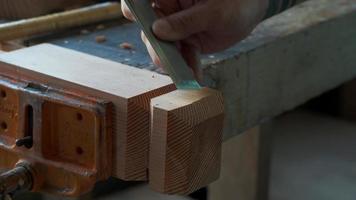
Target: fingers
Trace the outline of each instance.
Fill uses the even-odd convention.
[[[180,43],[179,48],[181,52],[183,57],[191,68],[196,78],[199,82],[201,82],[203,77],[200,65],[199,53],[195,46],[188,43]],[[154,64],[159,67],[163,69],[164,69],[164,67],[161,62],[158,56],[151,45],[147,38],[144,34],[145,33],[141,32],[141,37],[147,48],[149,54],[152,59]]]
[[[168,16],[157,20],[153,25],[153,30],[157,37],[164,40],[173,41],[177,41],[182,40],[196,33],[201,32],[207,29],[212,22],[211,17],[211,13],[206,4],[197,4],[190,8],[186,9]]]
[[[121,1],[121,7],[124,17],[132,21],[135,21],[135,19],[133,15],[127,5],[125,1]]]
[[[135,21],[135,17],[134,16],[127,5],[125,1],[121,1],[122,3],[121,2],[121,7],[124,17],[132,21]],[[153,4],[153,9],[154,9],[157,15],[157,16],[161,17],[165,16],[165,15],[160,8],[157,7],[157,4],[153,3],[152,6]]]
[[[177,0],[154,0],[155,9],[156,13],[160,16],[171,14],[166,17],[164,17],[156,21],[153,25],[153,30],[156,35],[161,39],[171,41],[178,41],[186,38],[193,34],[197,33],[204,30],[209,26],[210,20],[210,14],[209,10],[205,4],[197,4],[187,9],[179,11],[181,5],[174,1]],[[134,21],[135,19],[133,15],[130,11],[124,0],[121,4],[123,15],[128,19]]]
[[[192,70],[196,79],[200,82],[203,80],[203,74],[200,65],[199,53],[195,46],[188,43],[180,43],[179,48],[182,53],[183,58],[184,58],[188,65]],[[161,62],[157,54],[154,49],[153,49],[151,44],[143,32],[141,32],[141,37],[147,48],[147,50],[153,62],[156,66],[161,68],[164,69],[164,67]]]

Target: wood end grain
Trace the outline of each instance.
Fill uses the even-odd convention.
[[[122,117],[121,121],[124,121],[124,128],[126,131],[119,134],[118,143],[115,148],[117,155],[115,161],[115,176],[123,180],[132,181],[143,181],[147,180],[148,176],[147,172],[148,164],[149,139],[150,125],[150,102],[152,98],[168,93],[176,89],[173,83],[166,86],[134,97],[127,100],[126,105],[126,113]]]
[[[150,125],[150,102],[152,98],[168,93],[176,89],[169,77],[143,70],[64,48],[48,44],[43,44],[6,53],[0,54],[0,74],[6,76],[12,77],[16,80],[21,79],[51,88],[56,88],[68,90],[72,94],[78,96],[87,96],[94,99],[99,98],[112,103],[113,107],[111,113],[113,120],[112,142],[113,166],[110,175],[123,180],[132,181],[138,181],[147,180],[148,156]]]
[[[223,98],[221,93],[211,89],[205,88],[201,90],[177,90],[168,94],[155,98],[151,102],[151,134],[149,160],[149,174],[150,186],[155,190],[163,193],[172,194],[180,194],[185,195],[193,192],[209,184],[219,178],[221,158],[222,133],[224,117],[224,111]]]

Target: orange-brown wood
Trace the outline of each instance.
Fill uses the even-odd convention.
[[[200,90],[178,90],[162,96],[155,98],[151,101],[151,137],[150,146],[149,179],[151,187],[160,192],[171,194],[188,194],[202,187],[206,186],[218,178],[220,170],[221,151],[224,114],[223,98],[220,92],[207,88]]]
[[[69,91],[42,87],[25,81],[21,81],[2,76],[0,78],[0,171],[14,168],[17,162],[26,162],[33,171],[32,178],[34,182],[31,188],[35,191],[42,190],[62,195],[75,196],[89,191],[98,180],[103,180],[111,175],[112,163],[112,131],[111,104],[100,99],[94,99],[83,96],[72,95]],[[19,145],[18,141],[31,136],[31,143]]]
[[[10,77],[16,81],[25,80],[39,87],[43,84],[47,88],[54,88],[67,91],[74,95],[96,100],[104,100],[113,104],[112,115],[114,124],[112,134],[113,152],[111,171],[107,174],[125,180],[147,180],[147,172],[148,160],[150,99],[172,91],[176,89],[169,77],[146,71],[74,51],[51,45],[45,44],[8,53],[0,54],[0,75]],[[99,155],[93,151],[93,136],[83,134],[85,129],[92,129],[93,120],[92,115],[84,110],[80,112],[82,116],[72,115],[69,113],[75,113],[79,110],[61,106],[55,103],[44,103],[42,116],[37,116],[38,123],[42,123],[43,131],[47,134],[39,141],[34,141],[34,148],[50,150],[42,152],[44,160],[71,166],[73,162],[80,164],[82,169],[93,169],[93,158]],[[65,142],[63,137],[71,139],[66,145],[76,149],[57,146]],[[73,116],[75,120],[79,120],[87,125],[83,126],[71,122]],[[53,180],[53,184],[63,184],[67,182]],[[67,177],[64,170],[58,178]],[[85,151],[85,156],[77,157]],[[56,174],[55,170],[49,170],[52,174]],[[76,182],[75,186],[80,186],[80,182]],[[87,187],[88,183],[83,183],[83,187]],[[71,125],[67,126],[69,120]],[[40,143],[44,145],[37,146]]]
[[[19,49],[24,48],[24,46],[20,40],[16,40],[14,41],[0,42],[0,51],[5,52],[7,52]]]
[[[264,163],[259,163],[260,157],[259,159],[260,145],[260,129],[256,127],[239,136],[233,138],[223,143],[221,176],[218,180],[209,186],[209,199],[226,200],[260,200],[256,197],[259,195],[259,182],[261,174],[259,174],[259,165]]]

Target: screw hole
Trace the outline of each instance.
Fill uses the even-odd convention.
[[[82,148],[80,147],[76,147],[76,152],[78,155],[82,155],[84,152]]]
[[[0,91],[0,95],[2,98],[6,98],[7,96],[7,95],[6,91],[2,90]]]
[[[8,126],[6,122],[2,122],[0,125],[1,129],[2,129],[6,131],[8,128]]]
[[[83,119],[83,115],[81,113],[77,113],[76,116],[76,117],[78,121],[82,121]]]

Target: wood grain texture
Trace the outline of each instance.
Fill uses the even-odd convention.
[[[6,52],[7,52],[20,49],[23,48],[24,48],[23,42],[18,40],[13,41],[1,42],[0,43],[0,50]]]
[[[85,95],[94,97],[98,97],[114,103],[114,123],[115,125],[113,133],[114,153],[113,161],[114,163],[112,176],[125,180],[146,180],[147,176],[149,133],[149,127],[150,99],[157,96],[167,93],[175,89],[175,87],[169,77],[160,75],[152,72],[145,71],[85,54],[51,45],[46,44],[9,52],[11,53],[0,54],[0,74],[7,76],[11,76],[16,75],[15,79],[24,79],[43,84],[49,87],[61,88],[65,88],[81,95]]]
[[[298,106],[313,98],[346,82],[356,77],[356,58],[352,52],[356,52],[356,28],[355,24],[356,18],[356,2],[351,0],[340,0],[336,1],[324,0],[310,0],[296,6],[281,14],[271,18],[260,25],[249,38],[237,45],[233,54],[229,50],[224,57],[208,62],[204,72],[204,77],[208,86],[223,92],[225,100],[226,119],[224,131],[224,139],[226,140],[242,133],[249,129]]]
[[[209,186],[209,199],[216,200],[257,200],[258,190],[258,178],[260,174],[258,172],[259,164],[260,138],[261,133],[258,127],[247,131],[243,134],[233,138],[223,144],[222,157],[222,162],[221,175],[218,181],[215,182]]]
[[[151,187],[157,191],[170,194],[188,194],[209,184],[218,178],[220,170],[222,134],[224,115],[223,99],[221,93],[211,89],[205,88],[201,90],[178,90],[162,96],[155,98],[151,101],[151,133],[149,171],[149,179]]]
[[[58,31],[78,26],[81,26],[106,20],[115,19],[122,17],[121,7],[119,3],[114,2],[112,3],[104,3],[86,7],[53,14],[39,17],[0,24],[0,41],[5,41],[12,40],[20,38],[29,37],[37,34],[41,34],[45,33]]]

